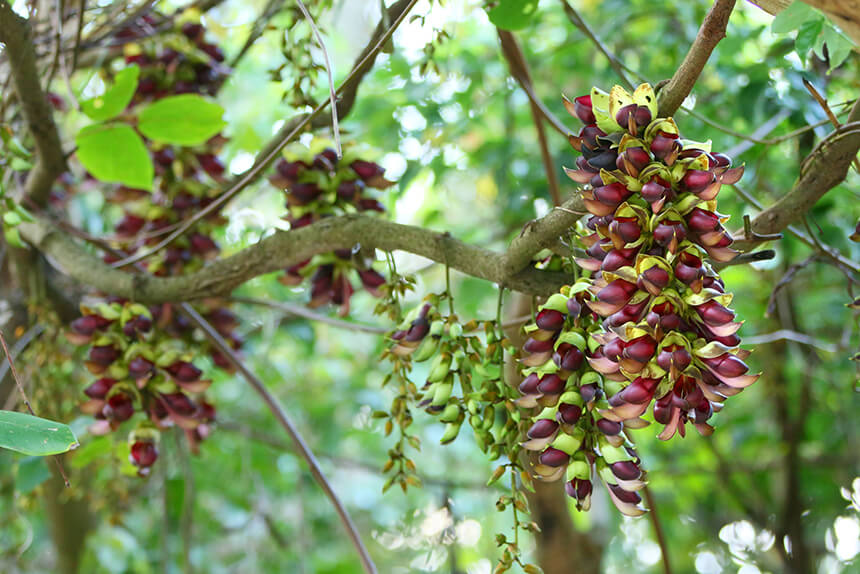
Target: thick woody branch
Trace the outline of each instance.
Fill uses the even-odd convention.
[[[583,215],[587,213],[580,195],[576,194],[561,205],[555,208],[543,218],[531,221],[525,225],[518,237],[513,240],[504,258],[504,272],[509,276],[513,276],[525,268],[530,262],[533,256],[543,249],[552,247],[576,222]]]
[[[725,37],[727,24],[735,4],[735,0],[716,0],[714,4],[706,16],[694,42],[683,61],[667,84],[658,93],[659,117],[671,117],[682,104],[684,100],[691,92],[708,59],[719,41]]]
[[[41,75],[37,68],[32,33],[29,22],[15,13],[8,2],[0,0],[0,40],[5,46],[14,87],[22,111],[33,138],[35,149],[35,163],[26,181],[26,193],[36,204],[41,205],[45,203],[54,181],[67,167],[50,105],[40,85]]]
[[[801,219],[815,204],[822,196],[845,179],[849,169],[860,148],[860,101],[854,105],[846,124],[835,130],[817,146],[802,167],[800,177],[790,191],[773,205],[760,213],[751,221],[751,231],[756,235],[769,235],[781,232],[791,224]],[[748,248],[762,242],[755,239],[742,239],[737,243]]]
[[[349,215],[329,218],[298,230],[278,232],[229,257],[217,260],[200,271],[183,276],[164,278],[128,273],[110,267],[54,226],[43,220],[20,226],[22,236],[51,259],[67,274],[76,280],[103,292],[147,303],[193,300],[216,295],[225,295],[251,278],[280,270],[320,254],[339,249],[349,249],[356,245],[388,251],[402,250],[442,263],[475,277],[502,284],[511,289],[530,294],[549,294],[571,279],[567,274],[527,269],[510,276],[505,271],[506,256],[490,250],[466,244],[447,234],[395,223],[364,215]]]

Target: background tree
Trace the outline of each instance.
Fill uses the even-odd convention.
[[[572,282],[571,274],[534,267],[532,257],[564,240],[585,211],[578,187],[560,169],[576,162],[567,138],[576,128],[559,95],[648,81],[659,87],[660,116],[674,116],[684,135],[713,145],[747,166],[745,178],[719,195],[744,255],[720,272],[734,299],[751,365],[764,376],[717,414],[715,435],[658,442],[650,428],[633,433],[649,473],[649,518],[621,518],[596,490],[591,513],[578,512],[558,483],[538,484],[528,503],[540,534],[519,536],[524,558],[547,571],[840,572],[856,566],[858,522],[856,395],[856,313],[858,190],[853,162],[860,146],[855,19],[848,2],[760,3],[714,2],[447,2],[227,2],[172,3],[0,2],[3,241],[0,245],[0,327],[35,413],[70,425],[82,446],[61,458],[68,489],[55,462],[2,451],[2,569],[11,572],[319,572],[400,571],[491,572],[500,554],[495,535],[512,536],[511,514],[494,509],[507,487],[485,482],[505,460],[488,461],[468,432],[443,448],[445,427],[413,405],[408,415],[390,407],[403,391],[387,380],[392,364],[379,360],[402,311],[420,308],[424,294],[441,291],[440,310],[454,302],[461,321],[494,319],[503,285],[506,334],[514,342],[539,299]],[[92,381],[110,377],[109,340],[99,340],[87,325],[111,314],[110,301],[126,313],[110,319],[132,341],[160,341],[122,357],[144,382],[169,381],[172,399],[149,404],[148,414],[175,423],[157,436],[139,425],[145,405],[133,388],[100,391]],[[320,171],[357,184],[329,196],[283,194],[297,157],[324,149],[323,138],[344,140],[344,161],[322,155]],[[4,410],[20,404],[9,362],[0,369]],[[419,487],[381,492],[390,479]],[[517,368],[509,355],[505,382],[513,383]],[[327,207],[303,219],[308,205]]]

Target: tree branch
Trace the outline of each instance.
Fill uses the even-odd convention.
[[[352,247],[358,244],[367,249],[376,248],[386,251],[402,250],[422,256],[474,276],[529,294],[548,294],[571,280],[567,274],[529,269],[510,275],[505,270],[507,255],[464,243],[447,234],[391,222],[365,215],[348,215],[328,218],[300,229],[278,232],[231,256],[216,261],[198,272],[180,276],[163,278],[124,272],[110,267],[54,226],[42,219],[18,226],[23,237],[50,258],[73,279],[107,293],[147,303],[194,300],[209,296],[229,294],[234,288],[254,277],[280,270],[310,258],[314,255]],[[560,227],[557,236],[564,230],[549,214],[550,225]]]
[[[751,226],[752,233],[762,235],[768,235],[780,232],[794,222],[799,220],[826,193],[845,179],[849,168],[860,148],[860,99],[853,107],[846,124],[835,130],[816,147],[804,163],[799,178],[791,190],[773,205],[766,209],[753,219]],[[739,245],[750,248],[762,242],[758,240],[743,238],[736,241]]]
[[[668,117],[672,116],[692,90],[700,74],[717,43],[726,36],[726,29],[730,16],[735,4],[735,0],[716,0],[714,4],[706,16],[695,40],[680,66],[666,85],[658,93],[659,117]]]
[[[41,75],[36,67],[36,58],[29,21],[15,14],[7,0],[0,0],[0,42],[5,43],[12,78],[18,100],[34,141],[36,161],[26,181],[26,194],[38,205],[44,205],[50,192],[53,182],[67,168],[57,129],[53,117],[53,112],[40,84]]]
[[[561,204],[561,198],[557,169],[548,146],[545,130],[543,124],[545,113],[530,95],[530,108],[537,133],[537,137],[552,202],[557,206]],[[502,51],[508,63],[513,76],[520,82],[527,94],[533,91],[533,85],[527,61],[514,35],[509,31],[498,29],[498,35],[501,43]]]
[[[561,205],[555,208],[543,218],[531,221],[526,224],[518,237],[513,240],[504,258],[504,271],[507,276],[513,276],[523,270],[529,263],[534,255],[542,249],[551,247],[581,216],[587,213],[580,195],[576,194]]]

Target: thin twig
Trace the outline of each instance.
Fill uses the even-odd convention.
[[[302,0],[296,0],[299,8],[307,20],[322,51],[329,84],[330,99],[332,122],[332,128],[336,152],[339,159],[343,156],[340,139],[336,101],[336,94],[334,85],[333,68],[324,42],[321,34],[314,20]]]
[[[237,65],[244,57],[265,31],[271,18],[278,12],[277,8],[285,2],[282,0],[269,0],[263,10],[260,16],[254,21],[251,31],[242,47],[229,63],[228,68],[235,69]]]
[[[182,543],[182,558],[184,574],[193,574],[194,570],[191,558],[191,552],[193,544],[193,514],[195,503],[195,488],[193,472],[188,459],[188,454],[183,443],[179,430],[175,429],[174,436],[177,456],[180,462],[184,480],[184,493],[180,521],[180,536]]]
[[[231,421],[218,420],[218,429],[239,434],[251,440],[278,450],[291,450],[292,448],[289,444],[254,427]],[[383,466],[383,462],[369,462],[359,459],[322,453],[319,457],[340,468],[349,467],[374,476],[380,476],[380,470]],[[453,480],[444,476],[430,476],[422,475],[421,480],[424,485],[436,486],[447,489],[457,489],[487,492],[487,486],[485,482],[479,480],[469,481]]]
[[[530,97],[530,108],[537,133],[537,137],[552,202],[556,206],[561,205],[561,195],[555,164],[549,149],[543,124],[544,114]],[[515,37],[510,31],[497,29],[503,51],[512,73],[528,91],[533,91],[533,85],[527,61],[524,54]]]
[[[309,466],[311,473],[333,505],[352,542],[358,553],[364,570],[368,574],[376,574],[377,570],[363,542],[357,529],[348,512],[322,471],[319,463],[307,443],[278,400],[263,383],[244,363],[211,325],[189,304],[181,303],[180,309],[205,335],[241,374],[260,397],[290,437],[299,453]]]
[[[579,14],[567,0],[561,0],[565,12],[568,18],[595,46],[607,59],[610,65],[627,88],[632,89],[634,85],[625,72],[625,67],[614,53],[612,53],[592,30]]]
[[[11,373],[13,379],[28,411],[32,416],[36,416],[22,384],[21,383],[13,361],[11,353],[7,345],[6,339],[1,330],[0,331],[0,343],[7,359]]]
[[[80,0],[79,5],[74,47],[73,48],[72,64],[70,74],[74,72],[77,68],[83,29],[84,25],[84,18],[86,10],[86,0]]]
[[[199,221],[214,212],[256,179],[280,153],[283,148],[308,126],[315,117],[329,105],[330,100],[326,100],[320,104],[274,145],[270,151],[247,171],[229,188],[222,193],[211,203],[191,216],[173,232],[150,249],[141,251],[136,254],[121,260],[113,264],[115,268],[124,267],[144,259],[161,250],[183,234]],[[418,0],[410,0],[407,6],[367,54],[355,65],[350,73],[335,93],[340,94],[350,86],[354,79],[362,75],[364,65],[372,59],[385,44],[402,22]]]
[[[37,416],[32,407],[18,376],[11,353],[1,329],[0,332],[0,344],[5,354],[11,374],[24,403],[30,415]],[[65,472],[61,461],[58,455],[54,455],[53,458],[66,487],[70,487],[70,482]]]
[[[170,560],[169,541],[170,537],[169,502],[169,498],[167,474],[167,463],[159,464],[162,481],[162,520],[160,536],[161,550],[161,558],[162,574],[170,574]]]
[[[672,570],[670,565],[669,548],[657,511],[656,501],[647,485],[642,489],[648,507],[650,511],[649,514],[655,532],[655,536],[661,551],[661,555],[664,574],[672,574]]]
[[[837,345],[825,342],[805,334],[785,329],[781,329],[770,333],[754,336],[745,336],[743,342],[746,345],[757,345],[773,343],[779,341],[791,341],[816,348],[826,352],[833,353],[839,352],[843,348],[842,345]]]
[[[34,339],[44,331],[44,327],[40,324],[36,324],[26,331],[15,343],[11,348],[11,357],[12,361],[16,360],[18,356],[27,346]],[[6,374],[12,362],[4,362],[0,364],[0,382],[4,379]]]
[[[825,98],[820,93],[811,82],[804,78],[803,79],[803,84],[825,113],[835,129],[839,129],[841,125]],[[860,172],[860,161],[856,157],[853,163],[856,171]]]
[[[390,329],[374,325],[352,322],[339,319],[316,313],[302,305],[294,304],[287,302],[281,302],[252,297],[235,296],[230,298],[232,302],[263,306],[278,310],[290,315],[294,315],[314,321],[330,325],[339,328],[356,331],[377,334],[386,334]]]
[[[780,290],[789,284],[793,280],[797,273],[806,267],[820,256],[816,252],[802,261],[791,265],[774,287],[770,294],[766,311],[765,316],[771,316],[776,308],[777,301],[776,297]]]

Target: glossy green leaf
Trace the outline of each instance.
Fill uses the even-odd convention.
[[[489,11],[488,14],[490,21],[499,28],[507,30],[518,30],[527,27],[532,21],[537,12],[539,0],[501,0],[498,5]]]
[[[154,171],[152,161],[141,137],[129,126],[122,124],[98,124],[83,128],[76,137],[77,157],[84,166],[95,178],[108,183],[119,183],[135,189],[152,190]]]
[[[161,143],[188,146],[192,146],[202,144],[222,130],[225,124],[223,120],[223,108],[212,100],[196,94],[182,94],[161,99],[149,105],[140,112],[138,129],[148,138]]]
[[[67,425],[22,413],[11,411],[0,411],[0,447],[33,456],[45,456],[66,452],[78,446],[78,442],[73,432]]]
[[[112,85],[101,95],[80,102],[82,111],[93,120],[102,121],[110,119],[121,113],[129,104],[137,88],[140,70],[136,64],[124,69],[117,74]]]
[[[798,0],[795,0],[788,8],[777,14],[772,23],[771,28],[774,33],[781,34],[785,34],[791,32],[800,28],[803,23],[811,19],[818,17],[818,13],[811,7]]]

